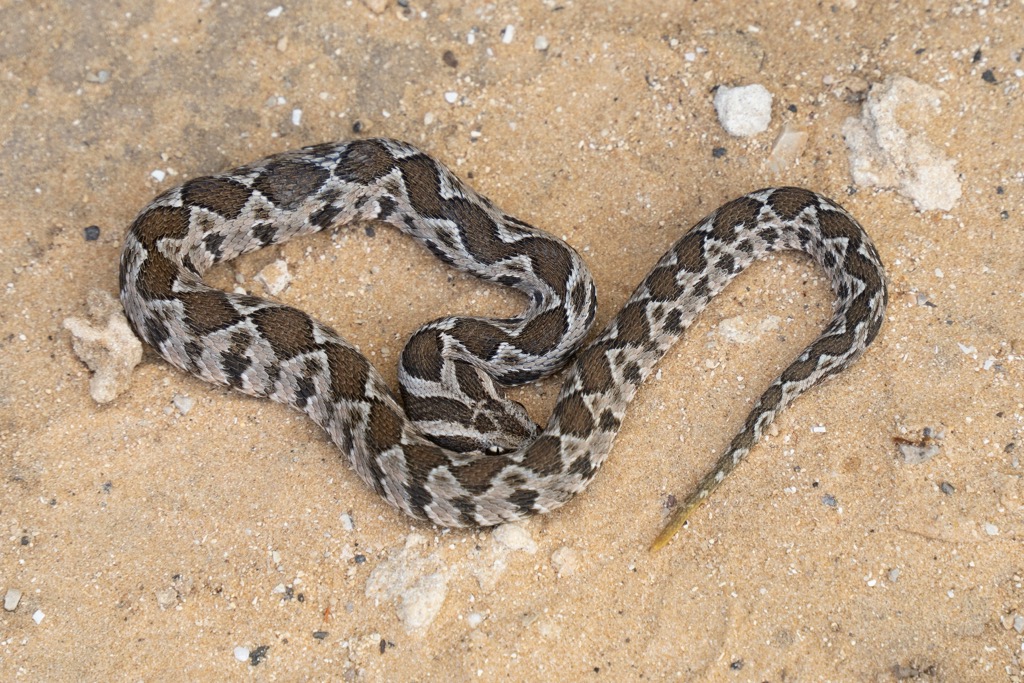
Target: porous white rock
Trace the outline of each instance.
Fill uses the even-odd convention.
[[[75,353],[94,373],[90,383],[90,394],[97,403],[109,403],[129,387],[132,369],[142,360],[142,344],[132,331],[118,301],[107,292],[100,290],[92,290],[87,295],[86,301],[88,318],[69,317],[64,319],[63,326],[72,334],[72,346]]]
[[[751,136],[766,131],[771,121],[772,94],[760,83],[732,88],[727,86],[718,87],[713,102],[720,121],[724,129],[731,135],[741,137]]]
[[[944,96],[940,91],[901,75],[871,86],[859,118],[847,118],[842,130],[849,152],[851,174],[855,183],[862,186],[891,189],[912,200],[917,210],[952,210],[962,193],[961,184],[952,161],[928,137],[935,128]]]

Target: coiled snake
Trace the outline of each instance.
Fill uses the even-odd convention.
[[[492,525],[555,509],[587,486],[609,453],[635,390],[711,299],[753,261],[772,251],[805,251],[827,272],[836,300],[834,316],[825,329],[766,390],[717,464],[676,510],[654,547],[662,546],[748,452],[779,412],[802,392],[855,361],[879,332],[888,297],[878,252],[857,222],[838,205],[806,189],[767,188],[727,203],[696,224],[660,260],[604,331],[577,353],[594,321],[596,302],[593,278],[577,253],[561,241],[505,213],[463,183],[441,163],[406,143],[381,138],[309,147],[281,154],[220,174],[194,179],[155,198],[130,225],[121,255],[120,297],[133,330],[172,364],[203,379],[285,403],[309,414],[350,459],[357,474],[387,501],[411,516],[446,526]],[[516,288],[525,294],[529,306],[514,318],[446,317],[426,324],[413,335],[401,354],[399,373],[404,409],[369,362],[333,330],[293,307],[251,296],[223,292],[203,284],[202,274],[219,261],[325,228],[372,220],[386,222],[417,239],[442,261],[486,280]],[[547,427],[537,427],[521,405],[505,397],[503,387],[526,383],[571,363]]]

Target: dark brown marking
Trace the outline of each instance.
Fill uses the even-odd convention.
[[[602,431],[609,432],[618,430],[621,425],[620,420],[609,410],[605,410],[601,415],[599,424]]]
[[[411,476],[418,480],[426,480],[431,472],[436,468],[448,465],[449,461],[442,450],[437,446],[425,444],[404,445],[403,450],[406,456],[406,462]]]
[[[441,354],[443,347],[438,331],[433,329],[427,329],[416,333],[407,343],[402,354],[402,364],[406,372],[417,378],[436,382],[441,380],[443,361]]]
[[[555,413],[559,418],[559,423],[562,430],[570,434],[582,437],[591,433],[595,426],[592,415],[581,397],[577,394],[572,394],[562,399],[556,407]]]
[[[741,197],[724,205],[715,212],[711,233],[716,239],[729,244],[735,239],[737,226],[743,225],[751,229],[756,222],[763,205],[759,202],[749,197]]]
[[[410,394],[405,394],[406,409],[410,419],[414,421],[450,421],[469,426],[473,420],[473,410],[461,402],[448,398],[435,396],[427,397],[420,397]]]
[[[837,211],[832,211],[822,210],[818,212],[818,219],[821,226],[821,231],[826,239],[847,239],[857,241],[860,232],[854,222],[845,215]]]
[[[382,401],[372,401],[367,422],[366,443],[371,452],[375,454],[385,451],[399,443],[401,439],[403,418]]]
[[[646,282],[647,287],[653,299],[657,301],[674,301],[682,294],[683,288],[678,285],[676,278],[678,271],[677,267],[667,266],[657,268],[647,277]]]
[[[612,386],[613,376],[606,355],[606,349],[602,346],[591,346],[583,351],[578,357],[577,361],[583,392],[590,394],[606,391]]]
[[[367,361],[355,350],[345,345],[333,343],[325,345],[324,349],[330,374],[331,392],[331,401],[348,400],[363,400],[366,383],[369,377],[369,367]]]
[[[227,294],[218,290],[210,289],[205,289],[200,291],[178,293],[177,297],[184,303],[185,322],[198,335],[205,335],[228,327],[243,319],[230,304]]]
[[[531,237],[515,243],[516,249],[526,254],[530,257],[533,270],[560,296],[565,297],[573,266],[570,254],[564,245],[549,239],[538,237]]]
[[[584,280],[580,279],[576,283],[573,288],[572,292],[570,296],[570,301],[574,315],[578,316],[582,314],[587,301],[588,289],[593,286]]]
[[[155,207],[138,216],[133,222],[129,229],[149,252],[153,252],[158,241],[165,238],[176,239],[183,239],[188,233],[190,212],[187,208],[165,207]]]
[[[372,140],[359,140],[348,143],[334,170],[334,174],[343,180],[363,184],[369,184],[383,177],[395,167],[395,160],[385,148],[377,142]]]
[[[261,193],[277,206],[286,209],[293,209],[315,192],[329,176],[328,171],[312,163],[287,157],[273,159],[265,166],[263,171],[253,182],[253,188]]]
[[[812,192],[803,188],[785,187],[777,190],[772,194],[769,201],[776,214],[785,221],[791,221],[797,217],[810,206],[818,204],[817,196]]]
[[[467,362],[455,361],[455,369],[457,381],[460,389],[470,399],[476,401],[483,401],[489,397],[478,370]]]
[[[560,453],[560,439],[550,436],[541,436],[529,446],[522,461],[522,465],[543,476],[557,474],[562,468]]]
[[[243,185],[230,179],[221,177],[202,177],[191,180],[181,187],[181,195],[184,203],[196,205],[206,209],[227,219],[234,219],[238,217],[251,195],[251,191]]]
[[[453,474],[458,482],[473,495],[480,495],[489,489],[502,469],[511,464],[507,457],[499,455],[484,455],[479,457],[471,463],[453,470]]]
[[[478,357],[485,359],[492,358],[500,345],[506,338],[505,333],[486,322],[480,319],[468,318],[461,318],[453,327],[451,332],[465,347],[469,352]]]
[[[678,267],[690,273],[702,272],[706,267],[707,263],[704,251],[704,244],[706,236],[703,232],[690,231],[672,247],[676,254]]]
[[[616,318],[617,342],[623,344],[642,345],[650,339],[650,329],[647,319],[645,302],[639,301],[630,304],[621,311]]]
[[[177,266],[171,261],[154,249],[151,249],[139,272],[138,281],[138,289],[142,296],[148,300],[161,299],[170,299],[177,296],[172,287],[179,271]]]
[[[569,329],[562,309],[551,309],[535,317],[526,324],[515,341],[515,345],[525,352],[534,355],[541,355],[546,351],[556,346]]]
[[[521,513],[526,513],[532,511],[535,502],[540,495],[537,491],[529,489],[519,489],[509,496],[508,501],[517,507]]]
[[[445,204],[446,212],[445,216],[456,223],[466,247],[479,261],[490,264],[513,255],[518,250],[513,246],[503,241],[498,237],[496,225],[488,214],[478,206],[461,199],[453,199]]]
[[[288,359],[320,348],[314,338],[314,329],[312,320],[304,313],[294,308],[282,306],[273,306],[260,309],[251,314],[250,318],[268,341],[279,359]]]
[[[405,186],[413,209],[424,216],[436,218],[447,218],[444,208],[444,203],[440,194],[440,183],[436,163],[424,155],[418,155],[411,157],[397,160],[391,163],[397,164],[400,168]]]

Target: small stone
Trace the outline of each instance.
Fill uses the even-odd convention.
[[[249,656],[250,664],[253,666],[257,666],[265,660],[270,647],[266,645],[261,645],[252,651]]]
[[[340,516],[340,520],[342,528],[346,531],[350,531],[354,530],[354,522],[351,516],[347,513],[342,513]]]
[[[531,554],[537,553],[537,545],[532,539],[527,531],[521,525],[514,523],[507,523],[496,527],[492,533],[493,537],[497,543],[511,550],[521,550]]]
[[[822,495],[822,502],[826,505],[833,508],[837,507],[837,500],[833,495],[829,494]]]
[[[160,169],[156,169],[150,172],[151,177],[158,182],[162,182],[166,177],[166,172]]]
[[[172,403],[182,416],[187,415],[193,407],[195,402],[191,397],[175,394],[172,399]]]
[[[985,533],[990,536],[995,536],[999,535],[999,530],[997,526],[991,523],[985,523],[983,526]]]
[[[314,639],[323,640],[327,638],[329,634],[327,631],[314,631],[312,635]]]
[[[443,605],[447,592],[446,578],[440,573],[432,573],[421,578],[410,588],[402,593],[401,602],[397,610],[398,615],[407,631],[411,631],[423,628],[433,622]]]
[[[9,612],[15,611],[20,601],[22,594],[21,590],[14,588],[8,588],[4,598],[4,609]]]
[[[100,235],[100,228],[94,225],[84,228],[84,237],[86,241],[95,241],[99,239]]]
[[[303,112],[302,109],[297,108],[293,110],[291,116],[291,123],[295,126],[300,126]]]
[[[175,589],[171,588],[168,588],[156,591],[155,595],[158,606],[162,609],[167,609],[174,606],[177,603],[178,595]]]
[[[236,660],[240,662],[244,662],[248,660],[250,653],[249,649],[241,646],[236,646],[233,651],[233,654]]]
[[[515,29],[514,25],[510,24],[503,29],[501,36],[501,40],[503,44],[509,44],[513,41],[514,37]]]
[[[267,12],[267,16],[271,18],[277,18],[282,14],[284,10],[283,6],[277,6]]]
[[[551,560],[557,574],[558,578],[566,578],[575,574],[578,566],[578,555],[576,551],[569,547],[562,547],[552,553]]]
[[[751,136],[766,131],[770,123],[773,95],[759,83],[734,88],[719,86],[714,97],[714,105],[722,126],[731,135],[741,137]]]
[[[1015,615],[1013,619],[1013,628],[1019,633],[1024,633],[1024,616],[1019,615]]]
[[[75,353],[94,373],[90,383],[90,396],[98,403],[109,403],[129,387],[132,369],[142,360],[142,345],[131,329],[119,302],[107,292],[100,290],[91,290],[86,298],[87,319],[72,317],[65,318],[62,325],[72,334],[72,346]]]
[[[935,443],[924,443],[920,444],[908,443],[901,443],[897,446],[903,458],[903,463],[909,465],[915,465],[923,463],[931,459],[940,452],[940,446]]]
[[[901,571],[899,568],[892,568],[888,573],[888,579],[890,583],[896,583],[900,575]]]
[[[948,482],[941,482],[940,489],[944,494],[948,495],[952,495],[956,490],[954,486]]]
[[[37,625],[41,623],[45,617],[45,615],[42,611],[37,609],[33,614],[32,617],[33,620]]]
[[[261,270],[256,279],[262,283],[266,292],[273,296],[280,294],[290,283],[292,279],[286,261],[278,259]]]
[[[388,0],[362,0],[364,5],[372,12],[376,14],[381,14],[386,11],[388,4]]]
[[[455,104],[458,100],[458,93],[454,91],[448,91],[444,93],[444,98],[447,103],[451,104]]]
[[[534,49],[538,51],[546,51],[549,47],[549,42],[547,38],[543,35],[537,35],[534,41]]]
[[[467,615],[466,621],[471,628],[475,628],[479,626],[485,618],[484,615],[478,612],[472,612]]]
[[[445,65],[451,68],[457,68],[459,63],[457,58],[453,51],[447,49],[442,56],[442,60]]]
[[[283,36],[279,38],[276,44],[276,48],[278,51],[283,53],[286,52],[288,44],[288,40],[287,36]]]
[[[768,160],[768,169],[774,173],[779,173],[790,168],[795,165],[807,143],[809,136],[805,129],[788,121],[784,126],[776,141]]]

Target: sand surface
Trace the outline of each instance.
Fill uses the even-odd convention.
[[[732,681],[1021,681],[1024,637],[1024,364],[1024,79],[1022,2],[746,2],[668,1],[375,2],[37,2],[0,2],[0,415],[0,593],[22,592],[14,611],[0,611],[0,676],[3,680]],[[698,219],[731,197],[771,184],[805,185],[835,198],[863,221],[887,265],[892,300],[881,336],[857,366],[799,400],[674,542],[656,555],[646,551],[673,499],[681,499],[727,444],[761,389],[820,331],[832,304],[826,280],[808,260],[788,254],[754,266],[714,302],[637,396],[609,462],[586,492],[557,512],[498,532],[446,531],[403,518],[360,483],[328,439],[303,415],[186,377],[148,350],[126,393],[102,407],[89,398],[90,373],[73,352],[63,319],[84,314],[88,291],[117,292],[118,257],[125,228],[148,199],[186,179],[308,144],[375,135],[406,139],[430,151],[510,213],[563,237],[582,253],[597,279],[602,326],[667,247]],[[219,268],[211,280],[263,294],[256,273],[284,259],[294,281],[278,297],[311,312],[359,345],[392,383],[403,342],[421,323],[446,313],[514,313],[517,297],[450,270],[392,228],[359,226],[274,247]],[[939,91],[941,103],[923,133],[955,165],[963,195],[950,210],[920,211],[901,193],[854,184],[842,125],[860,114],[866,88],[901,75]],[[712,104],[715,87],[761,83],[774,97],[769,130],[745,139],[726,134]],[[799,159],[776,173],[766,161],[787,122],[809,133]],[[542,423],[558,391],[557,377],[516,393]],[[919,443],[932,457],[919,464],[905,463],[904,442]]]

